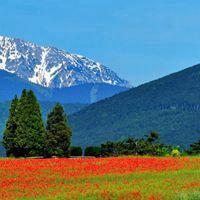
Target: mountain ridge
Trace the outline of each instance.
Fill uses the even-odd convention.
[[[71,54],[66,51],[53,47],[41,47],[38,45],[19,39],[12,38],[0,36],[0,69],[4,70],[8,72],[16,74],[19,77],[23,79],[42,86],[45,87],[56,88],[60,88],[73,86],[88,83],[103,83],[123,87],[130,88],[131,86],[129,82],[123,79],[119,78],[115,72],[111,70],[107,67],[101,64],[83,56],[76,54]]]
[[[22,90],[25,89],[30,89],[34,91],[37,97],[40,101],[46,101],[66,103],[92,103],[101,99],[106,98],[122,91],[126,90],[127,88],[120,87],[107,84],[83,84],[75,86],[64,88],[48,88],[32,83],[29,82],[18,77],[14,74],[9,73],[3,70],[0,70],[0,102],[11,100],[15,94],[20,95]]]

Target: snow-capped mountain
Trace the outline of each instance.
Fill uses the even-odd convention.
[[[118,77],[115,72],[111,70],[103,65],[99,63],[80,55],[72,54],[62,50],[52,47],[41,47],[32,43],[23,41],[24,40],[0,36],[0,69],[15,74],[19,77],[25,80],[41,85],[45,87],[56,88],[60,88],[73,86],[82,84],[91,83],[105,83],[118,86],[125,87],[130,87],[129,82]]]

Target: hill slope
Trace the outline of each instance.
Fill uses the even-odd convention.
[[[95,102],[99,100],[104,98],[109,97],[119,92],[127,90],[127,88],[108,84],[92,84],[94,83],[87,84],[83,84],[75,86],[64,88],[51,88],[43,87],[39,85],[28,82],[18,77],[14,74],[12,74],[2,70],[0,70],[0,102],[11,100],[15,94],[20,95],[22,90],[26,88],[27,89],[32,89],[35,93],[39,100],[44,101],[58,102],[67,103],[88,103]]]
[[[111,140],[116,140],[124,137],[131,136],[140,137],[152,130],[158,131],[161,136],[162,141],[173,144],[188,145],[200,137],[200,65],[197,65],[167,76],[157,80],[153,81],[119,94],[107,99],[97,102],[70,116],[70,122],[74,132],[73,140],[76,145],[90,145],[99,144],[104,141]]]

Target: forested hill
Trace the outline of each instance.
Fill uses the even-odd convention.
[[[95,103],[76,113],[70,116],[70,122],[73,129],[73,140],[75,144],[80,145],[99,144],[104,141],[109,140],[116,140],[124,137],[131,136],[140,137],[152,130],[158,131],[161,136],[162,141],[171,144],[178,144],[183,146],[188,145],[198,139],[200,135],[200,64],[181,71],[142,85],[109,98]]]

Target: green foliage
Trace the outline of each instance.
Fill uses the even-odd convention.
[[[31,91],[23,90],[21,97],[19,100],[15,96],[11,104],[9,117],[7,122],[5,132],[4,130],[3,144],[6,149],[7,156],[23,157],[38,156],[46,156],[50,157],[54,155],[55,156],[69,156],[69,148],[71,135],[71,131],[67,124],[66,116],[63,108],[60,104],[56,104],[52,112],[48,115],[47,126],[47,133],[43,124],[42,115],[40,110],[40,106],[32,90]]]
[[[19,101],[16,95],[15,97],[12,101],[11,106],[9,112],[10,112],[9,117],[7,121],[6,126],[4,133],[3,140],[3,144],[6,150],[6,153],[8,157],[13,155],[16,150],[15,140],[16,136],[17,122],[17,115],[18,103]]]
[[[0,157],[2,157],[6,156],[6,153],[4,147],[3,149],[3,144],[1,144],[2,137],[1,132],[3,132],[3,129],[5,129],[6,119],[7,121],[10,114],[8,113],[9,109],[9,107],[11,107],[12,102],[3,102],[5,103],[0,103],[0,108],[1,112],[0,113]],[[86,104],[81,104],[77,103],[75,104],[63,104],[63,109],[64,107],[65,112],[70,114],[74,112],[76,112],[83,108],[84,107],[88,105]],[[40,104],[42,108],[42,115],[43,121],[46,121],[47,116],[47,112],[48,113],[52,110],[55,105],[55,103],[51,102],[40,102]],[[10,155],[8,156],[13,156],[11,155]],[[9,152],[8,153],[9,155]]]
[[[6,122],[9,116],[9,112],[8,112],[12,102],[6,101],[8,102],[0,102],[0,111],[1,109],[0,116],[0,141],[2,136],[1,134],[5,128],[6,124]],[[85,107],[89,105],[88,104],[74,103],[69,103],[65,104],[62,104],[63,107],[66,113],[71,114],[72,114],[79,111],[80,110]],[[42,101],[38,102],[40,103],[42,112],[42,117],[44,121],[46,121],[47,115],[53,108],[55,106],[55,102]]]
[[[200,140],[190,145],[190,148],[188,152],[190,154],[196,155],[200,154]]]
[[[53,112],[50,112],[47,118],[47,124],[46,129],[47,131],[45,137],[45,156],[48,157],[57,156],[61,157],[65,156],[68,157],[70,152],[69,151],[69,150],[71,139],[72,132],[67,123],[67,118],[64,112],[64,111],[63,107],[59,104],[56,104],[56,105],[52,111]]]
[[[156,150],[156,154],[159,156],[170,156],[172,150],[172,146],[162,145],[164,146],[160,145],[162,146]]]
[[[78,146],[74,146],[70,147],[70,156],[82,156],[82,148]]]
[[[101,144],[101,152],[102,156],[111,156],[130,155],[147,155],[160,156],[164,156],[168,154],[170,154],[172,148],[173,147],[164,145],[159,142],[159,137],[158,133],[154,132],[152,132],[145,138],[137,139],[129,137],[130,138],[125,139],[120,141],[114,142],[109,141],[103,144]]]
[[[152,143],[157,142],[155,141],[159,140],[159,136],[157,132],[156,131],[152,131],[147,137],[147,142]]]
[[[180,157],[180,155],[181,155],[179,150],[177,149],[173,149],[171,153],[172,156],[175,157]]]
[[[106,143],[102,144],[101,145],[101,155],[105,157],[114,156],[115,156],[119,155],[118,150],[117,146],[118,148],[117,142],[107,141]]]
[[[85,152],[85,156],[90,156],[99,157],[101,154],[101,148],[97,146],[88,146],[90,147],[86,147]]]
[[[45,129],[43,123],[42,117],[39,104],[32,90],[28,91],[24,90],[22,93],[22,95],[18,105],[17,118],[16,140],[15,141],[17,148],[16,155],[14,156],[34,156],[43,155],[44,140],[43,138],[45,134]]]
[[[20,100],[17,99],[17,97],[12,101],[10,111],[10,115],[4,133],[4,139],[3,144],[6,149],[8,157],[9,156],[22,157],[43,155],[44,140],[43,138],[45,133],[45,129],[43,123],[39,104],[32,90],[29,91],[23,90]]]

